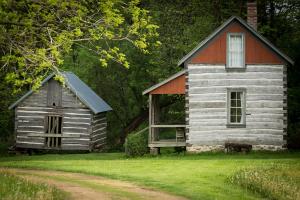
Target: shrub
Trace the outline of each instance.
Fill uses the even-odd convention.
[[[132,156],[130,157],[138,156],[142,156],[148,152],[148,132],[146,131],[144,131],[140,133],[133,133],[128,135],[125,142],[124,146],[125,148],[125,152],[127,156]]]

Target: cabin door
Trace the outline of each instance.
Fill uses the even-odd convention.
[[[45,143],[46,147],[51,148],[57,148],[61,147],[61,143],[62,125],[62,117],[60,116],[46,116],[46,124],[45,129],[47,136],[45,139]]]

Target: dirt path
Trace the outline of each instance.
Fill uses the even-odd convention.
[[[180,200],[184,200],[185,198],[176,196],[163,192],[157,191],[147,188],[142,187],[128,182],[110,179],[97,176],[87,175],[83,174],[75,173],[52,171],[35,170],[21,169],[7,169],[7,170],[15,173],[18,175],[30,180],[30,181],[47,183],[55,186],[70,194],[71,199],[78,200],[94,200],[126,199],[147,199]]]

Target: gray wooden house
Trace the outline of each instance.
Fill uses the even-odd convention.
[[[42,81],[42,87],[37,91],[31,90],[9,107],[9,109],[15,109],[15,124],[16,148],[37,149],[72,150],[87,150],[91,151],[95,148],[100,148],[105,144],[106,136],[106,128],[107,124],[106,117],[106,113],[111,110],[111,107],[74,74],[70,72],[62,72],[65,79],[65,87],[54,79],[54,74],[49,75],[46,79]]]
[[[278,150],[285,148],[287,129],[287,66],[293,65],[293,61],[256,31],[257,26],[256,7],[255,3],[248,3],[248,17],[247,22],[240,18],[234,16],[226,21],[177,63],[183,70],[144,91],[144,95],[149,95],[149,147],[155,152],[159,147],[181,146],[186,147],[187,151],[194,152],[217,150],[223,149],[226,143],[252,144],[253,149]],[[179,124],[160,124],[160,117],[159,95],[165,95],[176,94],[185,96],[185,121]],[[173,139],[163,140],[160,136],[160,131],[167,128],[176,128],[176,134]]]

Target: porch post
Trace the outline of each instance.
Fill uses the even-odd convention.
[[[148,143],[151,143],[152,141],[152,126],[151,128],[152,122],[152,94],[149,94],[149,130]]]
[[[160,124],[160,110],[159,99],[159,95],[154,95],[152,101],[153,108],[152,121],[153,123],[151,124],[156,124],[154,125]],[[159,139],[159,130],[160,132],[159,128],[155,127],[157,128],[153,128],[152,133],[152,137],[154,141],[158,141]]]

